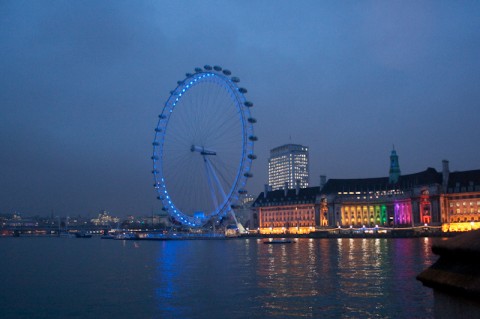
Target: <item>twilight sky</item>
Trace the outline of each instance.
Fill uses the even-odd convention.
[[[257,157],[248,190],[256,196],[267,181],[267,160],[271,148],[288,143],[299,143],[310,147],[311,185],[318,185],[320,173],[332,178],[380,177],[388,174],[389,156],[393,143],[399,155],[402,173],[409,174],[431,167],[441,170],[441,159],[449,159],[451,171],[480,169],[480,18],[480,2],[472,1],[112,1],[4,1],[0,5],[0,213],[11,213],[95,216],[103,208],[116,215],[145,214],[161,209],[152,185],[151,166],[152,142],[158,115],[176,82],[195,67],[207,64],[222,66],[231,70],[248,90],[247,97],[254,102],[253,115],[258,120],[255,129],[259,139],[255,146]]]

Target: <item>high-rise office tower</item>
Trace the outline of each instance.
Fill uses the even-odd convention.
[[[287,182],[288,188],[295,188],[298,181],[301,189],[309,186],[309,156],[308,147],[296,144],[287,144],[270,150],[270,157],[268,163],[268,182],[272,189],[273,190],[283,189]]]

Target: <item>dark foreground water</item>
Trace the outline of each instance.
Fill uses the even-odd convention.
[[[431,290],[422,286],[415,278],[418,273],[433,263],[436,258],[431,252],[432,239],[299,239],[293,244],[267,245],[256,239],[173,241],[140,242],[93,239],[61,238],[0,238],[0,318],[265,318],[432,318],[433,299]]]

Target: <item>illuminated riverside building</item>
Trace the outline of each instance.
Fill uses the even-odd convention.
[[[427,225],[441,227],[444,232],[463,231],[480,229],[480,170],[449,172],[449,162],[444,159],[441,173],[432,168],[413,174],[401,175],[398,157],[394,149],[390,157],[390,173],[388,177],[356,179],[330,179],[321,187],[311,187],[297,191],[288,189],[286,193],[282,190],[261,193],[253,205],[258,214],[261,233],[295,233],[295,221],[299,220],[294,210],[302,210],[301,221],[306,215],[308,223],[299,224],[299,233],[307,233],[313,231],[311,222],[315,221],[313,226],[316,230],[338,228],[373,228],[378,227],[407,228]],[[315,219],[310,219],[312,209],[315,213]]]
[[[390,156],[390,168],[388,177],[359,179],[330,179],[322,190],[321,195],[321,200],[327,208],[324,214],[329,226],[351,227],[408,227],[422,225],[432,225],[440,226],[441,222],[440,203],[443,191],[442,176],[445,172],[439,173],[432,167],[422,172],[405,175],[400,175],[400,167],[397,152],[393,149]]]
[[[259,196],[255,201],[253,205],[254,209],[258,212],[259,224],[259,230],[261,234],[306,234],[314,231],[317,224],[319,205],[316,204],[317,195],[319,194],[319,187],[300,188],[299,185],[294,189],[288,189],[268,191],[268,186]]]
[[[330,179],[322,190],[320,196],[321,209],[320,220],[328,220],[319,226],[351,227],[385,227],[442,226],[442,231],[466,231],[474,229],[480,229],[480,170],[457,172],[449,172],[449,161],[443,160],[442,172],[437,172],[433,167],[415,174],[401,175],[395,150],[392,150],[390,176],[383,178],[353,179]]]
[[[389,177],[361,179],[330,179],[322,190],[320,197],[327,209],[323,209],[324,219],[328,219],[327,226],[356,227],[407,227],[426,224],[435,225],[440,225],[441,176],[433,167],[418,173],[400,176],[395,184],[389,183]]]
[[[472,171],[452,172],[448,174],[446,183],[447,187],[445,193],[442,197],[442,231],[464,231],[480,229],[480,170],[470,170]],[[444,161],[445,165],[448,173],[448,162]]]
[[[285,188],[287,182],[287,188],[294,188],[298,180],[300,183],[300,188],[305,188],[309,186],[309,156],[308,147],[296,144],[288,144],[272,149],[270,152],[270,157],[268,163],[268,182],[274,191]]]

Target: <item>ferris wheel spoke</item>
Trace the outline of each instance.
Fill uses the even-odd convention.
[[[219,121],[218,114],[221,111],[217,108],[213,108],[207,111],[205,107],[203,108],[206,112],[203,112],[198,116],[197,121],[199,123],[198,127],[202,126],[202,130],[197,133],[199,140],[203,143],[207,143],[212,139],[208,136],[217,129]]]
[[[230,179],[231,181],[235,176],[228,172],[232,172],[235,167],[230,167],[218,159],[215,163],[212,163],[212,166],[214,166],[215,170],[221,178],[223,182],[223,183],[228,184]]]
[[[216,178],[214,170],[212,169],[210,164],[208,160],[204,155],[203,158],[205,166],[205,172],[207,179],[214,207],[218,207],[219,205],[217,196],[214,184],[214,181],[216,181]],[[218,186],[220,190],[221,189],[218,184],[217,183],[217,188]]]
[[[230,136],[233,134],[225,134],[228,133],[230,129],[232,133],[237,127],[238,129],[238,123],[236,126],[235,119],[233,118],[237,117],[237,121],[239,119],[238,116],[233,115],[228,118],[225,118],[220,121],[220,119],[216,119],[216,123],[220,123],[216,125],[211,125],[205,133],[205,137],[206,136],[211,140],[218,140],[225,136]],[[236,139],[239,140],[241,134],[237,133],[236,134]]]
[[[226,131],[222,132],[219,128],[215,133],[214,131],[210,137],[210,140],[217,144],[230,145],[241,145],[243,141],[242,134],[242,130],[239,128],[232,125],[230,128],[226,128]],[[241,149],[239,149],[232,149],[232,151],[237,151]]]
[[[214,111],[212,113],[212,118],[210,119],[211,123],[213,123],[216,125],[212,125],[211,128],[212,129],[205,133],[208,134],[213,130],[214,133],[219,127],[220,127],[229,123],[232,119],[236,118],[238,122],[239,118],[237,112],[235,112],[234,107],[231,103],[229,104],[225,102],[221,102],[223,103],[218,104]],[[222,100],[223,101],[228,101],[228,97],[224,96]],[[231,111],[227,113],[226,110],[222,112],[222,108]]]

